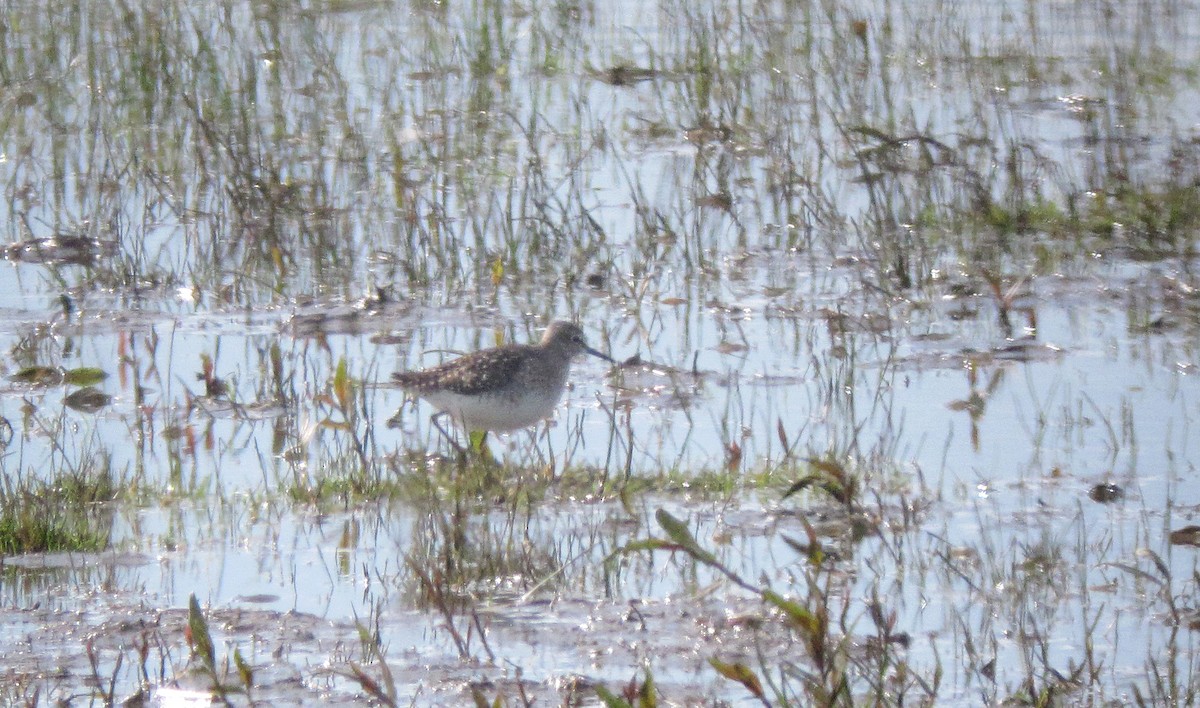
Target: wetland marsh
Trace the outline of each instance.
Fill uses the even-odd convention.
[[[1200,5],[1190,1],[812,2],[302,2],[118,3],[15,0],[0,21],[0,226],[0,704],[310,705],[1187,705],[1196,702],[1200,627],[1200,446],[1193,421],[1200,416]],[[535,341],[551,320],[572,320],[621,366],[580,359],[553,420],[489,440],[496,461],[463,460],[390,376],[501,343]]]

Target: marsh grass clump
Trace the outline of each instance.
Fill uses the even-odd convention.
[[[9,555],[28,553],[70,551],[91,552],[102,550],[109,545],[112,510],[109,505],[117,496],[116,484],[106,467],[93,472],[64,473],[48,480],[8,482],[0,487],[0,554]]]
[[[285,493],[294,503],[323,507],[333,504],[349,506],[391,498],[399,494],[396,485],[381,481],[357,468],[314,475],[297,475],[285,488]]]

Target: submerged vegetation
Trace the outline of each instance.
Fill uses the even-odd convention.
[[[0,704],[115,704],[172,695],[234,704],[339,700],[388,704],[816,705],[1193,704],[1198,690],[1195,455],[1189,421],[1199,414],[1197,36],[1200,11],[1172,0],[1113,3],[699,2],[245,2],[112,4],[53,0],[10,3],[0,30],[0,220],[5,232],[0,344]],[[554,319],[576,320],[620,366],[580,363],[554,420],[479,444],[428,423],[429,408],[388,384],[389,372],[509,341],[530,341]]]

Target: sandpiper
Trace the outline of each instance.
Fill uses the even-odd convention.
[[[442,413],[456,421],[469,432],[510,431],[530,426],[550,416],[562,396],[572,358],[584,352],[613,363],[612,358],[588,346],[582,330],[574,323],[558,321],[551,324],[537,345],[509,345],[478,351],[421,371],[393,373],[393,378],[404,390],[424,398]]]

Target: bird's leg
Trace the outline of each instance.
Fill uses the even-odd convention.
[[[444,412],[439,412],[432,415],[430,419],[432,423],[454,448],[459,455],[460,459],[465,460],[468,450],[459,445],[446,428],[442,426],[440,419],[448,415]]]

